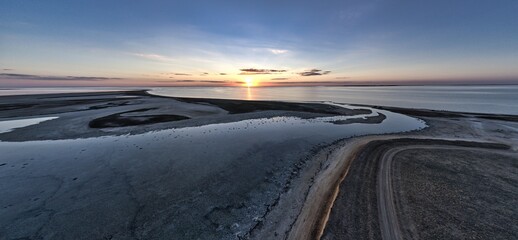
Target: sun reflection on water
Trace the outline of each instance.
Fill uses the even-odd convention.
[[[252,87],[247,87],[247,93],[246,100],[254,100],[253,94],[253,90]]]

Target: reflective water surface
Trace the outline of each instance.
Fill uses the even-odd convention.
[[[40,118],[20,119],[16,120],[12,120],[0,121],[0,133],[3,133],[12,131],[13,129],[20,128],[40,123],[44,121],[46,121],[58,118],[59,117],[40,117]]]
[[[205,87],[165,88],[153,88],[150,92],[154,94],[166,96],[210,98],[220,98],[254,100],[276,100],[299,101],[331,101],[352,104],[359,104],[413,108],[417,108],[466,112],[508,114],[518,114],[518,85],[492,86],[390,86],[368,87],[264,87],[251,88],[215,87],[211,88]]]
[[[176,87],[150,88],[150,92],[157,95],[183,97],[216,98],[254,100],[315,101],[330,101],[353,104],[359,104],[442,110],[482,113],[511,114],[518,114],[518,85],[472,85],[468,86],[389,86],[345,87],[257,87],[253,88],[235,87]],[[146,89],[131,87],[120,87],[86,88],[77,87],[73,88],[34,88],[0,89],[0,96],[11,95],[39,94],[58,93],[90,92]]]

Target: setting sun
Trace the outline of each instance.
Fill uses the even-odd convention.
[[[246,79],[245,77],[245,86],[248,87],[252,87],[256,85],[256,83],[251,77],[247,77]]]

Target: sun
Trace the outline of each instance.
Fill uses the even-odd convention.
[[[244,86],[245,85],[247,87],[252,87],[256,85],[256,84],[252,78],[250,77],[249,77],[245,78]]]

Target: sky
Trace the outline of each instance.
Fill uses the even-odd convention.
[[[92,86],[252,86],[337,85],[390,84],[457,84],[472,83],[495,84],[518,83],[518,0],[433,0],[372,0],[292,1],[248,0],[210,1],[150,0],[146,1],[116,0],[0,0],[0,87]]]

